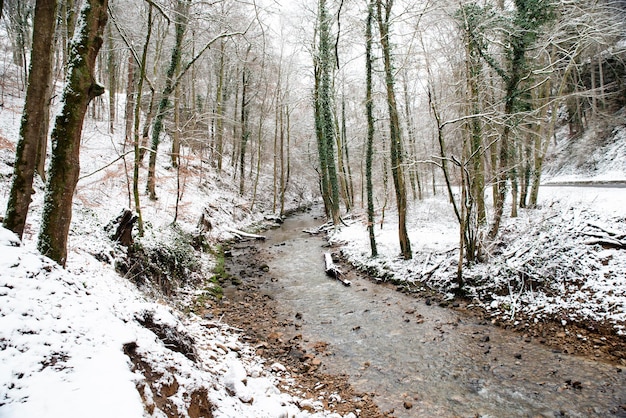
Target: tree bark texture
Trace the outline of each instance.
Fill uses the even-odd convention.
[[[374,7],[374,0],[369,0],[366,30],[366,99],[365,104],[366,108],[367,128],[366,172],[367,205],[368,223],[368,231],[370,244],[371,256],[375,258],[378,254],[374,228],[374,211],[373,190],[372,171],[373,149],[373,144],[375,129],[373,112],[372,77],[373,70],[372,45],[372,31]]]
[[[239,194],[243,197],[245,189],[245,160],[247,145],[250,136],[249,123],[249,108],[248,87],[250,75],[250,71],[247,65],[244,65],[242,72],[242,87],[240,123],[241,123],[241,142],[239,158]],[[250,52],[250,46],[247,51]]]
[[[407,209],[406,188],[403,170],[403,151],[398,108],[394,88],[394,71],[391,60],[391,49],[389,27],[390,16],[393,0],[387,0],[384,5],[384,13],[382,0],[377,0],[377,13],[383,57],[385,74],[385,79],[389,116],[391,166],[393,180],[395,189],[398,218],[399,240],[401,252],[404,259],[412,259],[412,252],[410,242],[406,226],[406,213]]]
[[[141,97],[143,93],[143,85],[146,78],[146,68],[147,58],[150,40],[152,34],[153,16],[153,5],[148,4],[147,32],[140,63],[139,64],[138,73],[139,71],[137,86],[134,103],[133,118],[134,116],[133,131],[134,165],[133,170],[133,198],[137,215],[138,233],[140,237],[144,235],[143,216],[142,218],[139,188],[139,168],[141,164],[143,155],[141,151],[140,144],[139,126],[141,110]],[[152,108],[152,102],[154,95],[154,89],[151,96],[150,111]],[[145,126],[149,126],[148,121]]]
[[[37,169],[38,154],[42,148],[41,143],[47,142],[48,108],[49,95],[51,80],[51,68],[53,52],[53,44],[57,11],[57,0],[37,0],[35,8],[31,62],[26,98],[21,124],[14,168],[14,176],[8,202],[4,226],[12,231],[22,238],[28,211],[33,191],[32,187],[35,170]]]
[[[188,10],[189,0],[178,0],[176,17],[175,22],[175,43],[172,51],[170,63],[167,72],[165,85],[161,95],[157,112],[154,119],[154,123],[152,133],[152,139],[149,160],[147,187],[147,191],[151,200],[156,200],[156,161],[158,149],[160,142],[160,135],[163,129],[163,122],[169,106],[169,98],[175,89],[174,78],[180,66],[182,51],[182,44],[188,21]]]
[[[334,224],[338,225],[340,221],[339,206],[339,188],[335,149],[336,136],[332,106],[332,90],[331,69],[333,65],[333,57],[331,51],[330,26],[330,19],[325,0],[320,0],[318,16],[319,22],[318,68],[315,75],[320,78],[316,81],[316,126],[318,137],[318,147],[322,177],[322,194],[326,196],[327,213],[332,219]]]
[[[62,99],[62,110],[56,119],[52,135],[52,155],[45,197],[42,224],[37,247],[45,255],[64,266],[67,258],[67,242],[72,212],[72,199],[79,176],[80,166],[79,156],[81,135],[84,117],[91,100],[104,93],[104,87],[95,81],[94,71],[96,59],[103,42],[103,34],[107,19],[107,0],[87,0],[82,8],[78,28],[70,47],[69,66],[67,80]]]

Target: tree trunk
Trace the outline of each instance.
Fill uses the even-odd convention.
[[[320,96],[320,86],[321,82],[320,67],[320,63],[316,61],[315,70],[314,104],[315,120],[315,126],[319,164],[319,175],[320,191],[324,204],[325,213],[327,217],[331,217],[331,196],[328,176],[326,142],[324,138],[324,125],[321,107]]]
[[[225,77],[225,42],[222,40],[220,44],[220,56],[218,72],[218,76],[216,94],[216,121],[215,144],[215,154],[216,164],[218,172],[222,170],[223,152],[223,145],[225,109],[224,79]]]
[[[116,103],[117,81],[117,66],[118,66],[111,26],[109,26],[107,35],[108,41],[108,52],[107,61],[109,84],[109,131],[112,135],[114,132],[114,125],[116,117]]]
[[[132,144],[133,126],[133,112],[135,96],[135,88],[137,84],[136,76],[137,78],[136,64],[132,55],[129,55],[128,59],[127,68],[126,99],[124,121],[125,119],[125,144]]]
[[[154,116],[154,109],[156,96],[156,92],[154,88],[150,85],[150,99],[147,112],[146,111],[145,119],[139,144],[140,149],[139,150],[139,161],[142,165],[144,158],[145,154],[147,150],[147,146],[149,141],[150,127],[152,124]],[[141,99],[142,93],[138,97],[137,101],[141,107]],[[146,76],[144,73],[144,78]]]
[[[342,111],[343,115],[342,118],[343,124],[342,128],[343,142],[343,154],[345,158],[345,163],[344,167],[346,168],[345,177],[346,175],[346,186],[349,197],[350,208],[347,209],[350,210],[354,206],[355,196],[354,185],[351,165],[350,162],[350,158],[348,142],[347,138],[348,138],[346,125],[345,108],[345,100],[342,104]]]
[[[103,41],[103,34],[107,19],[107,0],[87,0],[81,11],[78,33],[74,38],[70,50],[70,66],[67,82],[62,99],[63,107],[56,119],[52,135],[53,148],[45,197],[41,230],[38,242],[38,248],[44,254],[64,266],[67,258],[67,242],[72,212],[72,200],[80,170],[79,155],[83,120],[89,104],[94,98],[104,93],[104,87],[94,80],[94,71],[96,59]]]
[[[280,189],[280,196],[279,200],[280,204],[280,208],[279,212],[282,217],[284,215],[285,197],[287,183],[288,179],[287,172],[287,168],[288,156],[285,155],[288,148],[289,129],[288,122],[288,110],[284,104],[280,108],[280,183],[279,181]]]
[[[175,43],[172,51],[171,58],[166,77],[166,82],[161,97],[156,115],[154,121],[151,146],[149,160],[147,187],[147,191],[151,200],[156,200],[156,160],[165,114],[169,106],[169,98],[175,88],[174,81],[174,77],[178,70],[180,65],[182,52],[182,44],[187,25],[189,0],[178,0],[175,22]]]
[[[392,174],[395,190],[398,215],[398,220],[399,238],[401,253],[404,259],[412,259],[412,254],[411,247],[406,226],[406,214],[407,208],[406,189],[403,170],[403,155],[399,116],[394,89],[394,78],[393,74],[394,70],[391,61],[391,48],[389,28],[390,24],[390,16],[393,0],[387,0],[384,5],[384,16],[383,13],[383,4],[382,0],[377,0],[377,15],[383,56],[389,116],[390,142],[390,147],[392,170]]]
[[[249,111],[248,104],[249,100],[247,96],[250,70],[248,68],[246,63],[242,70],[242,85],[240,117],[241,127],[241,143],[239,157],[239,194],[243,197],[245,189],[245,158],[247,145],[250,135],[248,123],[249,115]],[[247,51],[250,52],[250,46]]]
[[[367,129],[366,174],[367,203],[368,225],[368,231],[370,244],[371,256],[375,257],[378,255],[375,237],[374,222],[374,212],[373,191],[372,172],[373,144],[375,129],[373,112],[372,75],[373,71],[372,64],[372,30],[374,7],[374,0],[370,0],[368,6],[368,10],[366,32],[366,57],[365,61],[366,67],[366,98],[365,105],[366,109]]]
[[[138,69],[139,73],[138,80],[137,89],[134,102],[134,125],[133,132],[134,158],[133,181],[133,193],[135,208],[138,217],[137,221],[138,227],[138,233],[140,237],[144,235],[144,228],[141,208],[139,188],[139,168],[141,164],[142,156],[140,145],[139,127],[141,111],[141,98],[143,90],[143,84],[146,77],[146,72],[147,58],[150,40],[152,34],[153,14],[153,7],[150,2],[148,5],[147,32],[140,63]]]
[[[349,173],[350,169],[349,162],[349,158],[347,140],[347,131],[345,109],[345,95],[342,96],[341,109],[341,126],[339,130],[339,135],[337,135],[337,150],[338,156],[337,158],[339,166],[338,167],[340,175],[340,184],[342,191],[343,198],[347,213],[352,210],[353,202],[353,190],[351,189]]]
[[[22,238],[31,198],[34,173],[37,167],[38,155],[47,147],[40,145],[47,142],[47,127],[49,95],[51,80],[51,68],[53,53],[53,45],[57,8],[57,2],[48,0],[38,0],[35,8],[33,41],[31,53],[31,66],[25,103],[17,147],[13,181],[8,202],[4,225]],[[38,157],[45,159],[45,151]]]
[[[174,98],[174,127],[172,136],[171,163],[173,168],[178,168],[180,164],[181,134],[180,115],[180,88],[178,85],[175,89]]]
[[[339,202],[339,190],[335,150],[336,135],[332,107],[332,93],[331,72],[333,57],[331,51],[330,26],[330,19],[325,0],[319,0],[319,37],[317,70],[315,105],[317,111],[316,118],[316,128],[318,136],[318,150],[319,154],[322,184],[322,192],[325,202],[327,213],[331,218],[334,225],[338,225],[340,221]]]

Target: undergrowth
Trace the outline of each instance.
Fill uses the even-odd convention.
[[[157,239],[145,239],[137,240],[129,249],[127,259],[116,262],[116,269],[138,285],[150,284],[154,286],[165,295],[169,295],[179,287],[196,284],[202,279],[202,266],[200,254],[196,249],[197,239],[193,234],[183,231],[178,225],[171,225],[164,231],[159,231],[163,234]]]

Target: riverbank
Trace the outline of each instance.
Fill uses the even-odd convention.
[[[624,365],[626,356],[626,253],[618,242],[625,233],[622,222],[626,217],[626,196],[606,188],[591,188],[552,187],[542,190],[541,207],[521,210],[518,218],[505,218],[499,237],[483,248],[488,259],[485,263],[465,263],[463,272],[465,300],[457,300],[458,227],[449,204],[442,198],[431,198],[413,204],[410,209],[408,230],[414,251],[412,260],[404,260],[399,257],[394,215],[390,213],[384,223],[376,226],[379,257],[371,258],[369,252],[369,240],[363,216],[356,216],[330,238],[351,265],[375,278],[397,284],[402,291],[437,300],[445,306],[457,305],[493,324],[516,330],[527,337],[568,353],[583,355]]]
[[[243,330],[245,337],[270,364],[276,362],[284,365],[306,398],[320,399],[331,411],[368,411],[360,416],[385,416],[406,417],[490,414],[499,408],[514,415],[534,413],[538,416],[551,416],[564,411],[572,416],[603,416],[607,413],[622,413],[618,406],[624,401],[621,368],[600,363],[601,358],[591,355],[588,360],[571,355],[572,348],[557,349],[549,337],[537,337],[497,327],[467,301],[448,301],[436,294],[408,292],[405,286],[377,282],[348,265],[342,266],[353,287],[346,287],[323,275],[322,251],[323,239],[302,234],[304,221],[288,218],[285,226],[269,233],[269,242],[253,246],[238,244],[231,250],[232,256],[227,262],[235,283],[225,283],[223,302],[210,307],[209,313]],[[373,400],[379,411],[365,409],[363,401]]]
[[[354,413],[358,416],[375,418],[391,416],[381,412],[374,402],[375,393],[364,393],[356,391],[348,381],[348,376],[344,374],[338,375],[324,372],[321,367],[324,357],[333,355],[328,349],[328,343],[323,341],[310,341],[304,338],[300,332],[298,323],[301,318],[297,313],[291,318],[284,318],[278,313],[274,297],[262,286],[266,281],[279,280],[271,274],[267,264],[271,255],[251,243],[233,245],[229,250],[231,254],[226,263],[228,273],[233,280],[224,282],[224,299],[206,308],[202,313],[213,318],[219,318],[234,327],[242,329],[244,342],[256,348],[256,354],[266,359],[280,377],[295,382],[282,388],[298,398],[309,400],[299,405],[303,410],[315,411],[314,406],[310,400],[314,399],[319,403],[318,407],[344,415]]]

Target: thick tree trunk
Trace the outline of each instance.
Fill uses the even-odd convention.
[[[315,105],[317,110],[316,119],[316,127],[318,135],[318,147],[322,177],[322,193],[326,196],[325,201],[327,208],[327,212],[336,226],[340,223],[339,199],[339,190],[335,148],[336,136],[332,107],[332,94],[331,71],[333,59],[331,52],[331,45],[329,16],[325,0],[319,0],[319,43],[318,50],[319,56],[316,87]]]
[[[324,204],[326,217],[331,217],[331,195],[328,177],[326,143],[324,136],[323,117],[320,102],[320,81],[321,77],[319,68],[320,64],[316,62],[315,76],[314,99],[315,125],[319,164],[319,176],[320,190]]]
[[[79,154],[83,120],[89,104],[92,99],[104,93],[104,87],[95,81],[94,74],[95,62],[103,40],[103,33],[107,20],[107,0],[87,0],[81,10],[80,21],[77,34],[72,41],[69,60],[71,64],[62,100],[63,105],[61,113],[57,116],[52,134],[53,147],[45,198],[41,230],[38,243],[39,250],[60,264],[65,265],[67,254],[67,242],[72,212],[72,200],[80,170]]]
[[[51,68],[57,8],[57,2],[49,0],[37,0],[34,19],[33,40],[31,57],[36,57],[37,61],[31,58],[31,66],[25,103],[17,148],[13,182],[10,192],[4,226],[22,237],[33,190],[32,186],[35,171],[37,167],[38,154],[47,147],[40,145],[47,142],[48,110],[49,95],[51,80]],[[40,158],[45,158],[44,150]],[[33,66],[34,61],[39,64]]]

